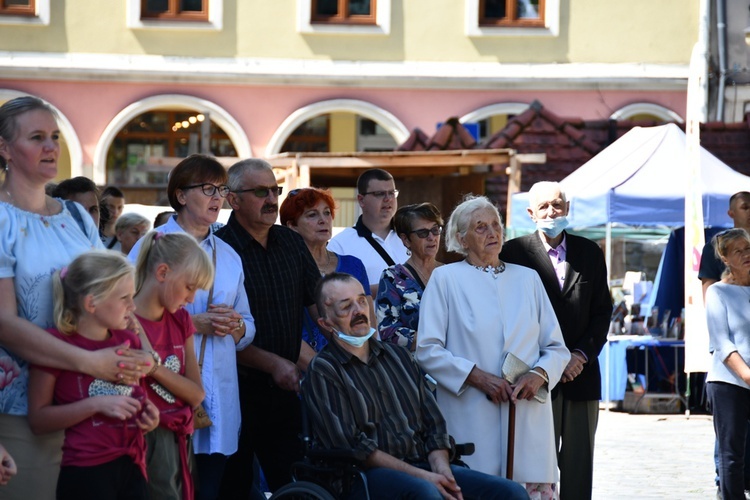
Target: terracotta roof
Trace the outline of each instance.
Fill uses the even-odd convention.
[[[397,147],[395,151],[424,151],[427,149],[427,145],[429,138],[421,129],[415,128],[411,133],[405,142]]]
[[[511,119],[504,128],[478,145],[470,134],[456,118],[450,118],[430,139],[420,129],[415,129],[405,143],[397,150],[408,151],[459,149],[484,149],[511,148],[520,153],[544,153],[548,156],[546,164],[527,164],[523,166],[521,178],[521,190],[526,191],[536,182],[544,180],[559,181],[577,169],[610,144],[636,126],[656,126],[664,123],[655,121],[626,121],[600,120],[586,121],[579,118],[562,118],[548,110],[538,101],[534,101],[527,110]],[[750,176],[750,112],[744,122],[730,123],[713,122],[701,125],[701,145],[738,172]],[[507,201],[507,176],[502,168],[493,168],[486,180],[485,193],[504,212]]]

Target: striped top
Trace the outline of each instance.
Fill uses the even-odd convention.
[[[363,451],[368,456],[376,449],[411,463],[426,462],[428,453],[437,449],[451,449],[445,420],[410,353],[405,348],[371,339],[369,360],[365,363],[339,346],[336,341],[330,343],[312,360],[302,391],[315,438],[323,448],[350,448]]]

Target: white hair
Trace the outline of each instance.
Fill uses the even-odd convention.
[[[446,228],[445,244],[447,251],[456,252],[462,255],[467,255],[467,251],[461,244],[459,240],[459,234],[462,239],[468,231],[473,214],[479,210],[486,209],[493,211],[496,216],[504,236],[504,229],[499,211],[495,205],[485,196],[476,196],[469,193],[464,199],[453,211],[448,221]]]
[[[565,202],[567,201],[567,197],[563,187],[559,182],[553,181],[541,181],[534,184],[529,190],[529,206],[532,210],[535,209],[539,201],[538,197],[540,192],[556,189],[559,190],[561,198]]]

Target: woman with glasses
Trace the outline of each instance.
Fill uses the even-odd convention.
[[[353,275],[361,282],[365,290],[369,290],[369,283],[364,265],[359,258],[349,255],[340,255],[327,249],[327,244],[332,235],[333,220],[335,215],[335,201],[328,191],[316,188],[304,188],[293,190],[289,193],[279,209],[281,223],[301,235],[314,259],[322,276],[334,272],[340,272]],[[320,351],[328,342],[305,308],[304,313],[303,338],[316,352]],[[372,300],[369,295],[368,300],[372,306]]]
[[[714,350],[707,378],[706,390],[713,412],[714,426],[718,444],[720,488],[723,499],[745,498],[744,491],[748,489],[744,475],[747,425],[750,414],[750,336],[746,327],[750,322],[750,236],[744,229],[734,228],[717,234],[713,240],[715,253],[731,273],[731,280],[718,282],[707,288],[705,296],[707,321],[711,345]]]
[[[214,283],[210,290],[198,290],[194,302],[185,306],[196,328],[195,347],[206,397],[202,405],[212,422],[211,426],[196,430],[192,441],[197,463],[196,499],[217,499],[227,457],[237,452],[240,426],[239,386],[236,365],[236,352],[245,348],[254,339],[255,327],[244,285],[244,273],[240,258],[230,246],[219,238],[214,237],[212,230],[228,192],[226,169],[212,157],[196,154],[181,161],[170,173],[167,191],[169,201],[176,214],[156,230],[162,233],[184,232],[193,236],[212,259],[216,270]],[[138,240],[128,258],[135,263],[142,241]]]
[[[419,310],[422,294],[435,268],[442,265],[436,258],[440,243],[443,224],[443,220],[437,207],[430,203],[422,203],[404,206],[397,210],[393,220],[395,232],[402,240],[410,257],[404,264],[397,264],[386,269],[381,276],[376,301],[376,310],[378,329],[382,340],[406,347],[413,352],[416,346],[416,337],[419,318]]]

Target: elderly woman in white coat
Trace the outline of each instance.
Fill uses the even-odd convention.
[[[503,243],[503,228],[498,211],[486,197],[469,197],[454,210],[447,225],[446,248],[466,256],[465,260],[437,268],[422,298],[416,357],[423,369],[438,381],[437,400],[447,420],[449,433],[459,442],[473,442],[476,446],[476,454],[464,458],[469,466],[485,473],[506,475],[509,400],[516,403],[514,469],[512,480],[524,483],[532,498],[556,498],[555,484],[558,478],[551,400],[540,403],[535,398],[542,388],[551,390],[559,380],[570,358],[555,315],[538,275],[531,269],[501,262],[498,257]],[[509,352],[532,368],[512,385],[502,378],[502,363]]]

